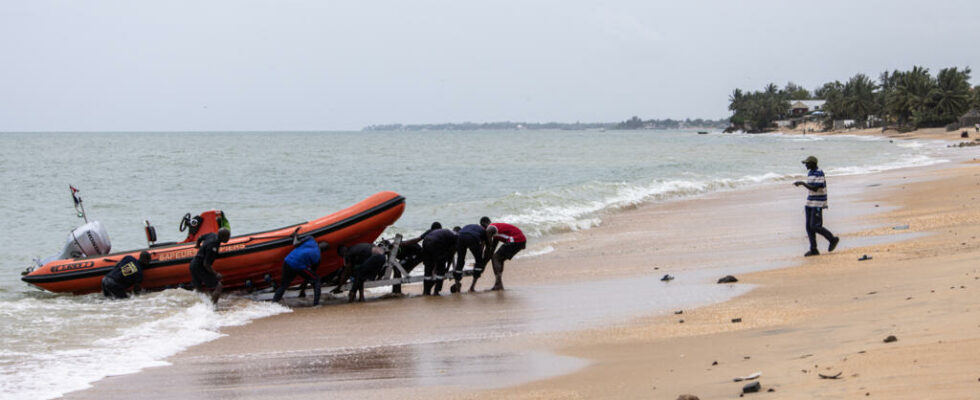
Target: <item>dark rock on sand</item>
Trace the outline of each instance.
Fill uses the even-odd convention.
[[[896,342],[897,340],[897,339],[894,335],[890,335],[884,339],[883,342],[886,343]]]
[[[733,323],[738,323],[742,322],[742,319],[740,318],[735,318],[730,321]]]
[[[665,274],[661,279],[661,281],[668,282],[666,281],[670,281],[674,279],[674,277],[668,274]]]
[[[742,393],[752,393],[759,392],[761,389],[761,383],[757,381],[744,385],[742,389]]]
[[[725,283],[733,283],[738,282],[738,279],[731,275],[725,275],[727,276],[721,278],[716,282],[720,284]]]
[[[683,394],[678,397],[677,400],[700,400],[698,396],[687,394]]]

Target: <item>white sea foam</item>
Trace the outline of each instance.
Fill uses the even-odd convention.
[[[547,254],[555,251],[554,247],[550,245],[543,246],[545,247],[538,248],[525,252],[518,253],[515,257],[515,259],[520,258],[531,258]]]
[[[181,290],[170,290],[124,301],[104,301],[74,302],[64,297],[55,302],[32,300],[13,302],[14,307],[34,306],[43,310],[58,302],[68,313],[73,304],[79,304],[77,315],[43,318],[49,324],[39,325],[34,335],[45,337],[49,345],[38,349],[27,348],[23,351],[6,350],[0,354],[0,393],[4,398],[47,399],[89,387],[91,383],[107,376],[133,373],[148,367],[167,365],[164,359],[186,348],[221,337],[220,328],[246,324],[251,320],[290,311],[278,304],[254,302],[233,297],[221,300],[231,306],[216,311],[206,297]],[[129,308],[121,313],[119,308]]]
[[[948,162],[948,160],[924,155],[913,155],[905,159],[877,165],[831,168],[825,171],[831,175],[858,175],[885,171],[904,168],[927,166]]]

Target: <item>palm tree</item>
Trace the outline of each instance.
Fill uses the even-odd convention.
[[[936,83],[929,73],[927,68],[915,66],[911,71],[897,73],[896,84],[887,101],[887,106],[891,113],[897,117],[901,125],[910,122],[915,128],[932,119],[930,106],[930,92],[936,87]]]
[[[875,91],[878,87],[870,78],[863,74],[859,73],[850,79],[844,86],[842,96],[842,106],[845,116],[857,120],[862,127],[870,116],[879,112],[876,100],[876,95]]]
[[[954,67],[941,70],[937,76],[937,85],[930,93],[930,99],[934,104],[933,109],[938,122],[945,123],[953,122],[970,108],[970,91],[969,80],[971,71],[968,67],[961,71]]]

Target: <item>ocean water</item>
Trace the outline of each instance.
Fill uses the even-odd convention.
[[[737,190],[772,181],[797,179],[806,173],[799,160],[816,154],[828,176],[863,173],[942,162],[941,144],[847,136],[735,135],[699,135],[692,131],[434,131],[428,132],[96,133],[0,133],[0,232],[0,398],[51,398],[85,387],[102,377],[135,372],[142,368],[164,364],[163,359],[186,348],[219,337],[221,327],[244,324],[253,319],[290,311],[282,306],[232,297],[215,310],[203,297],[180,289],[157,292],[127,301],[109,301],[99,295],[71,296],[42,292],[19,281],[21,271],[35,259],[59,252],[69,232],[83,221],[75,216],[68,185],[79,187],[90,220],[99,220],[107,227],[114,251],[146,247],[142,224],[147,219],[156,225],[161,242],[182,239],[177,227],[181,215],[216,208],[225,211],[236,234],[275,228],[327,215],[381,190],[393,190],[408,198],[405,214],[385,235],[419,233],[436,219],[447,227],[477,222],[482,215],[519,225],[532,239],[523,257],[551,252],[550,236],[599,225],[606,214],[642,202],[677,199],[714,191]]]

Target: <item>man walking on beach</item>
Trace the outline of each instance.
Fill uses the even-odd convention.
[[[526,248],[526,238],[522,231],[514,225],[499,222],[490,224],[487,228],[487,235],[491,238],[491,242],[488,246],[488,254],[492,254],[491,260],[496,281],[491,290],[494,291],[504,290],[502,283],[502,275],[504,267],[504,262],[511,259],[520,251]],[[499,242],[505,243],[498,250],[496,249]],[[472,284],[471,291],[474,289],[476,278]]]
[[[318,306],[321,293],[321,284],[320,279],[316,272],[319,266],[322,252],[328,248],[328,242],[324,241],[317,242],[313,237],[309,236],[301,238],[294,235],[293,240],[294,249],[284,258],[282,270],[282,280],[273,297],[274,302],[280,301],[285,291],[297,275],[304,279],[304,288],[307,283],[313,284],[314,294],[313,306]]]
[[[828,208],[825,176],[822,170],[818,169],[818,162],[817,158],[813,156],[808,156],[803,162],[808,170],[807,182],[799,181],[794,182],[794,186],[803,186],[809,190],[805,207],[806,221],[806,229],[809,240],[810,248],[804,257],[819,255],[816,242],[816,234],[818,233],[829,241],[828,252],[832,252],[836,247],[840,239],[832,234],[829,230],[823,227],[822,210]]]
[[[204,287],[211,288],[211,300],[213,304],[216,304],[223,288],[221,280],[222,276],[213,269],[212,264],[218,255],[221,243],[226,243],[230,238],[230,231],[226,228],[220,228],[217,233],[209,233],[198,238],[196,245],[199,249],[197,253],[189,264],[189,268],[192,280],[192,284],[195,291],[203,291]]]

